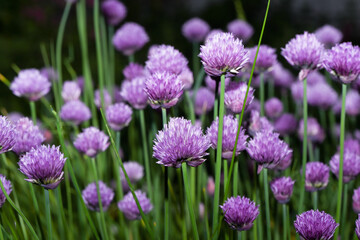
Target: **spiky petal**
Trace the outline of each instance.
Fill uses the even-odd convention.
[[[7,152],[12,150],[12,149],[16,143],[16,134],[15,127],[12,122],[11,122],[6,118],[8,117],[2,116],[0,114],[0,154]]]

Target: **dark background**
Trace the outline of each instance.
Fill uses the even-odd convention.
[[[236,18],[246,19],[255,29],[255,34],[247,44],[247,48],[256,44],[259,36],[267,2],[263,0],[173,0],[127,0],[122,2],[128,7],[128,14],[125,21],[134,21],[144,26],[150,37],[150,43],[143,49],[136,54],[136,60],[143,63],[146,59],[147,50],[151,44],[158,44],[163,43],[173,45],[191,59],[191,44],[181,35],[181,26],[188,19],[197,16],[207,21],[212,28],[220,28],[225,30],[228,22]],[[11,81],[16,74],[10,65],[15,64],[21,68],[40,68],[44,66],[39,44],[44,43],[49,53],[51,44],[55,43],[59,23],[65,3],[65,0],[0,0],[0,72]],[[272,0],[267,23],[264,35],[263,42],[280,50],[295,34],[307,31],[311,32],[325,24],[331,24],[340,29],[344,35],[343,41],[352,41],[355,45],[360,43],[360,0]],[[75,7],[73,6],[67,23],[63,48],[65,57],[68,52],[69,46],[74,47],[75,59],[72,64],[76,71],[81,75],[81,61],[77,28]],[[0,83],[0,109],[10,111],[18,110],[27,113],[28,109],[27,102],[14,96],[4,84]],[[92,17],[92,1],[88,0],[88,26],[90,61],[94,69],[96,65]],[[117,83],[122,79],[121,70],[128,59],[117,52]],[[69,78],[65,68],[63,77]],[[95,79],[96,73],[93,69],[92,75]],[[283,61],[282,57],[278,58]]]

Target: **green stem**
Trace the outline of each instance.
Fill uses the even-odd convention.
[[[270,215],[269,198],[268,181],[268,169],[265,168],[264,171],[264,176],[263,180],[264,184],[265,204],[266,212],[266,220],[267,238],[269,240],[271,240],[271,226]]]
[[[287,238],[287,220],[288,222],[287,215],[286,204],[282,204],[283,221],[283,239],[286,240]]]
[[[109,25],[108,28],[108,47],[109,55],[108,53],[109,58],[109,62],[108,60],[109,66],[109,75],[110,73],[109,80],[110,80],[109,83],[110,87],[113,87],[115,84],[115,54],[114,47],[112,43],[112,39],[114,34],[114,26]]]
[[[314,210],[318,209],[318,193],[319,192],[315,191],[313,193],[313,204]]]
[[[135,57],[133,53],[132,55],[130,55],[128,56],[129,62],[130,63],[136,62],[135,61]]]
[[[343,225],[341,229],[340,230],[341,238],[343,239],[347,239],[347,237],[345,235],[345,230],[347,214],[348,198],[348,183],[345,183],[344,186],[343,197],[342,212],[341,221],[340,221]]]
[[[261,71],[260,76],[260,107],[261,105],[260,111],[260,115],[263,116],[265,115],[264,110],[265,95],[264,76],[264,75]]]
[[[193,75],[196,76],[197,76],[199,72],[200,62],[198,56],[199,47],[199,43],[195,42],[193,42],[193,51],[192,49],[193,55],[192,59],[193,61]]]
[[[29,101],[31,113],[32,119],[34,125],[38,125],[37,124],[36,110],[35,101]]]
[[[239,162],[237,161],[235,161],[234,167],[234,171],[233,186],[233,196],[237,196],[238,192],[238,184],[239,178],[238,174],[239,170],[238,172],[239,168],[238,170],[239,167],[238,166]]]
[[[47,234],[47,239],[51,240],[52,238],[52,232],[51,219],[50,202],[49,194],[49,190],[48,190],[44,188],[45,206],[46,214],[47,230],[48,236]]]
[[[273,80],[269,80],[268,83],[268,98],[270,98],[274,97],[275,93],[274,84]]]
[[[199,240],[199,238],[196,221],[193,206],[192,208],[192,203],[189,186],[188,182],[188,178],[187,169],[186,163],[183,163],[182,166],[183,178],[185,190],[186,198],[187,203],[191,221],[192,226],[193,230],[193,238]]]
[[[114,160],[114,170],[116,179],[117,189],[118,200],[121,200],[123,197],[123,192],[122,185],[120,177],[120,173],[118,165],[115,159]],[[116,148],[119,149],[120,149],[120,131],[117,131],[116,133],[115,140]]]
[[[220,96],[219,121],[218,126],[218,134],[217,145],[216,156],[215,177],[215,191],[214,196],[213,211],[212,232],[213,230],[214,232],[217,227],[219,219],[218,218],[219,209],[220,187],[221,170],[222,150],[222,145],[223,129],[224,107],[224,103],[225,83],[225,74],[221,75],[221,80],[220,89],[221,87]]]
[[[185,91],[185,96],[187,103],[187,104],[189,108],[189,116],[192,123],[193,124],[195,124],[195,115],[193,103],[190,96],[188,91]]]
[[[299,208],[298,213],[302,213],[302,212],[304,208],[303,203],[304,203],[305,187],[305,175],[306,171],[307,155],[307,144],[308,140],[307,135],[307,120],[308,116],[307,101],[307,81],[306,77],[303,81],[303,121],[304,125],[303,136],[303,141],[302,162],[302,171],[301,182],[300,193]]]
[[[165,224],[164,233],[164,239],[167,240],[169,239],[169,227],[170,223],[169,210],[169,198],[168,173],[168,167],[165,167],[164,170],[164,197],[165,201],[164,205],[165,209],[164,214],[164,226]],[[164,108],[162,108],[162,118],[163,124],[164,126],[167,122],[167,116],[166,109]]]
[[[347,86],[344,84],[342,84],[342,106],[341,110],[340,129],[340,157],[338,183],[338,194],[337,199],[336,218],[336,222],[341,224],[340,221],[341,214],[341,210],[343,182],[343,168],[344,148],[345,127],[345,110],[346,96]],[[338,228],[335,232],[335,236],[334,239],[337,239],[338,233],[339,235],[339,231]]]
[[[228,163],[227,161],[229,160],[225,159],[223,161],[223,180],[225,183],[228,182]],[[224,187],[224,193],[225,195],[225,190],[226,190]],[[230,177],[229,180],[230,182]]]

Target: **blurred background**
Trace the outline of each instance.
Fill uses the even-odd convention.
[[[151,44],[171,44],[181,51],[190,59],[192,55],[192,45],[181,35],[181,26],[188,19],[194,17],[200,17],[209,23],[211,27],[226,30],[227,23],[237,18],[246,20],[255,28],[255,34],[246,46],[251,47],[257,43],[261,28],[267,2],[262,0],[134,0],[123,0],[128,9],[128,14],[125,21],[134,21],[144,26],[150,37],[150,43],[136,54],[136,61],[142,63],[146,60],[147,51]],[[0,0],[0,73],[11,81],[17,75],[12,66],[16,65],[20,68],[43,68],[44,64],[40,49],[41,44],[46,47],[48,54],[56,39],[57,30],[65,3],[65,0]],[[360,0],[272,0],[267,23],[264,34],[263,43],[267,44],[280,50],[294,35],[306,31],[312,32],[325,24],[330,24],[341,30],[344,35],[343,41],[351,41],[355,44],[360,45]],[[81,61],[76,20],[76,10],[72,7],[64,38],[63,51],[65,59],[72,51],[74,57],[71,64],[77,73],[81,76]],[[27,114],[28,109],[27,102],[13,95],[9,89],[4,84],[0,83],[0,109],[11,111],[17,110]],[[96,67],[93,26],[92,19],[92,0],[88,0],[88,34],[91,66]],[[116,57],[116,79],[118,84],[122,79],[122,70],[128,59],[117,52]],[[64,68],[64,79],[71,78]],[[280,58],[286,67],[290,67]],[[97,76],[93,71],[93,77]]]

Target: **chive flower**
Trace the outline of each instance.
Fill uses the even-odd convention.
[[[144,167],[140,164],[134,161],[129,161],[123,163],[126,172],[132,184],[135,184],[143,178],[144,174]],[[127,192],[128,191],[130,190],[129,186],[125,177],[125,175],[121,167],[120,169],[120,178],[122,185],[123,191]]]
[[[45,140],[45,138],[43,134],[40,130],[38,126],[34,126],[33,122],[29,119],[29,118],[25,117],[20,119],[15,123],[15,127],[16,133],[15,140],[16,142],[13,148],[13,150],[16,154],[21,155],[19,154],[25,153],[29,151],[33,148],[36,148],[40,146]]]
[[[74,81],[65,81],[62,88],[62,92],[61,94],[64,101],[67,102],[77,100],[79,100],[81,93],[81,89],[78,84]]]
[[[123,129],[124,127],[128,126],[132,118],[132,110],[129,106],[124,103],[117,103],[113,105],[110,105],[106,110],[106,117],[110,127],[115,131],[119,131]]]
[[[131,62],[130,64],[126,66],[123,70],[123,75],[124,75],[126,80],[132,80],[135,78],[140,77],[144,77],[145,75],[145,69],[143,65],[136,63]]]
[[[105,17],[108,23],[109,24],[113,26],[114,26],[120,23],[125,18],[127,14],[127,10],[125,6],[122,2],[115,0],[107,0],[101,3],[101,10]]]
[[[360,156],[354,152],[348,151],[344,151],[343,164],[343,183],[347,183],[354,179],[360,172]],[[339,176],[339,167],[340,155],[341,154],[337,153],[331,158],[330,163],[330,169],[332,173],[336,175],[337,179]]]
[[[278,117],[274,123],[274,130],[280,134],[281,135],[288,135],[295,132],[297,128],[297,121],[294,115],[289,113],[283,113],[279,118]]]
[[[190,41],[191,42],[201,42],[203,41],[210,30],[210,27],[207,22],[199,18],[192,18],[185,22],[182,27],[182,33],[186,39]]]
[[[124,197],[123,199],[118,202],[118,206],[119,210],[123,213],[128,220],[136,220],[141,219],[141,216],[135,200],[131,192],[128,192]],[[147,197],[145,193],[140,190],[137,190],[134,192],[144,213],[145,214],[149,213],[153,208],[153,206],[150,201]]]
[[[271,182],[270,183],[270,187],[273,193],[275,198],[279,203],[284,204],[288,202],[289,202],[290,199],[293,192],[293,189],[295,181],[294,181],[289,177],[282,177],[280,178],[275,179]]]
[[[0,174],[0,180],[2,183],[7,194],[10,195],[12,191],[12,185],[10,181],[6,179],[6,177],[4,175]],[[0,209],[3,206],[6,200],[5,193],[4,195],[3,191],[0,191]]]
[[[111,95],[109,93],[106,89],[103,89],[103,104],[105,109],[109,106],[111,105],[112,101]],[[94,94],[94,102],[96,106],[96,107],[100,109],[102,106],[102,101],[100,91],[100,89],[97,89]]]
[[[254,32],[254,30],[252,26],[248,23],[245,21],[237,19],[234,20],[227,24],[227,30],[232,33],[235,37],[240,39],[246,42],[251,38]]]
[[[247,84],[243,82],[231,82],[227,88],[224,96],[225,106],[233,112],[233,113],[240,114],[242,110],[245,97],[247,89]],[[250,86],[248,93],[248,94],[245,105],[245,111],[247,108],[252,102],[254,98],[254,89]]]
[[[272,119],[276,119],[277,118],[282,114],[283,110],[283,105],[281,101],[278,98],[274,97],[269,99],[265,102],[265,107],[264,105],[266,115],[270,118]]]
[[[355,189],[353,193],[352,200],[352,207],[355,213],[359,214],[360,212],[360,187],[356,189]]]
[[[140,110],[138,109],[142,109],[146,108],[148,100],[148,96],[144,90],[146,78],[144,77],[138,76],[140,77],[136,77],[131,80],[124,80],[121,86],[120,96],[134,108]]]
[[[316,38],[328,48],[333,46],[336,44],[340,43],[341,39],[342,41],[343,36],[342,32],[333,26],[327,24],[319,28],[315,31],[315,34]]]
[[[73,100],[75,101],[70,101],[64,104],[61,109],[60,112],[60,116],[62,120],[70,122],[76,125],[78,125],[90,119],[91,117],[91,112],[89,108],[82,102],[78,100]]]
[[[108,148],[109,144],[109,139],[107,135],[95,127],[88,127],[83,130],[83,132],[78,135],[75,140],[74,143],[75,148],[79,151],[92,158],[96,157],[97,154],[104,151]]]
[[[276,62],[277,57],[276,54],[276,50],[266,45],[261,45],[259,49],[259,50],[255,66],[255,72],[259,73],[264,72],[265,72],[271,69],[272,67]],[[255,60],[255,56],[257,51],[257,46],[255,46],[249,49],[249,60],[250,60],[248,64],[250,66],[252,66]]]
[[[98,197],[96,182],[93,182],[86,186],[86,187],[82,192],[82,197],[87,208],[93,211],[97,211],[98,212],[100,211],[100,207]],[[100,197],[103,209],[103,211],[106,211],[110,205],[114,197],[114,191],[110,188],[103,182],[100,180],[99,182],[98,180],[99,187]]]
[[[355,232],[359,240],[360,238],[360,214],[358,214],[358,217],[355,222],[356,228],[355,227]]]
[[[0,115],[0,154],[7,152],[12,150],[12,149],[16,143],[16,132],[14,124],[12,122],[11,123],[7,117],[3,116]]]
[[[313,192],[322,190],[326,188],[328,184],[329,180],[329,173],[330,169],[329,168],[326,164],[319,162],[309,162],[306,164],[305,183],[305,187],[306,191]]]
[[[207,88],[205,87],[200,87],[196,93],[195,98],[195,104],[194,102],[195,108],[195,112],[197,115],[201,115],[205,114],[213,109],[215,98],[215,96],[213,92]]]

